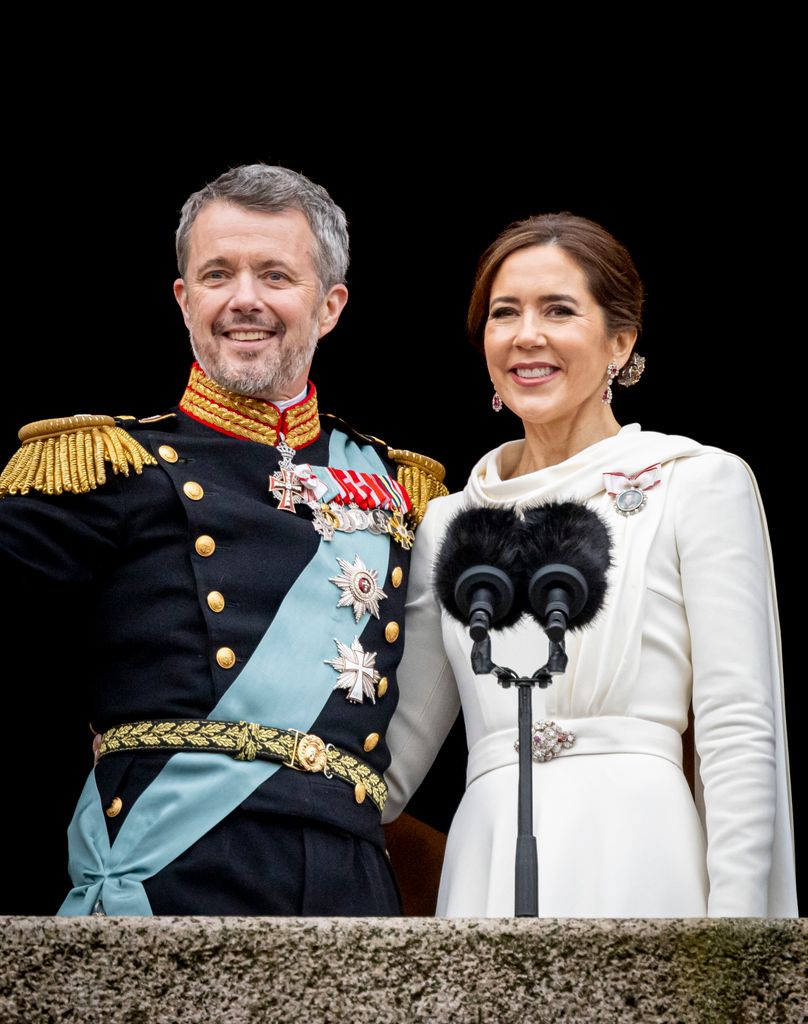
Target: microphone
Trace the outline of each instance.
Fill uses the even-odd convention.
[[[523,614],[521,603],[515,601],[515,584],[522,576],[522,560],[520,522],[512,509],[503,508],[475,507],[459,511],[450,521],[434,568],[434,585],[439,601],[451,616],[469,627],[471,638],[476,642],[484,640],[490,628],[504,629],[515,624]]]
[[[521,561],[527,568],[524,574],[525,598],[523,609],[537,620],[551,641],[561,642],[566,631],[581,629],[591,622],[603,605],[607,586],[606,575],[611,563],[611,541],[608,529],[599,515],[583,504],[570,501],[548,503],[524,511],[524,520],[521,524]]]

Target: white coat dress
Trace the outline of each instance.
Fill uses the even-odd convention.
[[[542,917],[794,916],[797,912],[778,624],[768,536],[754,477],[740,458],[682,437],[646,432],[634,423],[558,465],[508,480],[499,478],[500,456],[520,440],[491,452],[475,466],[464,492],[432,501],[417,536],[409,583],[405,653],[399,671],[400,703],[387,736],[391,752],[389,819],[401,808],[430,765],[462,701],[469,749],[467,788],[449,833],[438,903],[439,915],[492,917],[513,915],[515,842],[517,827],[517,693],[470,671],[471,642],[464,627],[440,611],[431,588],[433,562],[448,521],[461,508],[477,505],[528,507],[545,501],[582,500],[603,517],[613,537],[613,562],[605,605],[592,627],[567,637],[568,668],[547,690],[533,689],[533,720],[551,720],[575,734],[574,745],[550,761],[533,765],[534,823],[539,861],[539,912]],[[532,619],[492,636],[492,660],[528,676],[547,660],[547,639]],[[604,474],[634,474],[655,464],[661,466],[643,509],[629,517],[619,514],[605,487]],[[699,782],[694,800],[682,770],[682,742],[692,703]]]

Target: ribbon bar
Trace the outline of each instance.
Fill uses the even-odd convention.
[[[365,510],[376,508],[387,510],[396,510],[409,511],[412,505],[409,495],[404,487],[388,476],[342,469],[327,467],[328,472],[335,482],[338,492],[333,501],[339,504],[354,504]]]

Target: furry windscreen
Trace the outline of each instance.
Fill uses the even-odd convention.
[[[487,565],[497,567],[517,583],[522,574],[521,523],[512,509],[476,507],[459,511],[449,523],[434,567],[433,584],[439,601],[451,616],[463,623],[468,621],[458,607],[455,598],[455,583],[465,570],[480,565]],[[498,621],[498,627],[503,629],[516,623],[522,615],[523,605],[518,599],[507,615]]]
[[[521,553],[524,567],[525,591],[533,573],[544,566],[551,564],[566,565],[578,570],[587,582],[588,596],[582,609],[569,624],[570,629],[581,628],[591,622],[603,604],[607,587],[606,574],[611,564],[611,538],[607,527],[599,515],[584,504],[569,501],[561,503],[547,503],[525,511],[521,529],[522,534]]]

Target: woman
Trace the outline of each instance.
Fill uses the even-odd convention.
[[[568,669],[547,690],[533,690],[533,719],[575,736],[550,759],[533,765],[534,823],[539,859],[539,913],[549,917],[788,916],[797,914],[775,599],[767,534],[754,478],[740,458],[691,440],[618,425],[611,406],[614,383],[636,384],[645,361],[634,354],[644,290],[627,251],[599,225],[569,213],[531,218],[510,226],[482,256],[467,317],[471,338],[485,353],[497,409],[503,403],[523,421],[524,439],[503,445],[477,462],[464,492],[433,501],[418,534],[408,601],[407,648],[399,676],[402,701],[388,737],[393,754],[392,795],[401,799],[417,782],[454,714],[458,695],[464,711],[469,749],[467,789],[449,833],[437,913],[452,916],[507,916],[513,913],[517,792],[516,691],[471,674],[468,630],[439,611],[431,587],[431,569],[447,524],[459,509],[477,505],[523,509],[548,501],[580,500],[599,513],[611,533],[613,562],[605,606],[590,629],[567,636]],[[547,641],[533,619],[493,638],[493,660],[529,675],[547,660]],[[699,781],[694,799],[682,769],[682,741],[692,706]]]

